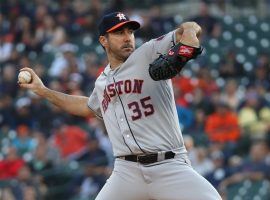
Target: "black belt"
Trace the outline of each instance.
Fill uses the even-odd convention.
[[[142,163],[140,164],[149,164],[154,163],[162,160],[158,160],[158,153],[152,153],[148,154],[136,155],[118,156],[117,158],[123,159],[129,161]],[[175,154],[175,153],[171,151],[168,151],[162,154],[164,154],[163,160],[174,158]]]

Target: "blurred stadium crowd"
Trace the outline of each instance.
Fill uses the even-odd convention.
[[[26,2],[22,0],[2,0],[0,18],[0,199],[8,200],[61,199],[93,199],[105,182],[111,171],[113,163],[112,150],[103,123],[93,117],[83,118],[68,115],[29,91],[20,90],[17,83],[17,76],[20,68],[28,66],[33,68],[49,88],[66,93],[89,96],[94,86],[95,79],[105,66],[107,61],[102,48],[98,43],[97,24],[103,14],[113,11],[124,11],[132,18],[141,22],[143,28],[135,33],[137,46],[150,39],[172,30],[183,21],[194,20],[203,27],[202,44],[205,48],[204,54],[194,61],[190,62],[180,76],[174,78],[175,99],[186,146],[194,169],[210,181],[226,199],[243,200],[251,199],[258,200],[270,200],[270,71],[270,16],[259,17],[255,15],[237,17],[226,14],[226,5],[236,2],[239,10],[246,6],[257,6],[250,1],[188,1],[197,4],[197,14],[182,17],[181,13],[171,14],[166,9],[190,4],[186,1],[147,1],[139,3],[121,0],[106,1],[94,0],[46,0],[30,0]],[[214,6],[216,12],[211,12]],[[269,5],[265,0],[265,7]]]

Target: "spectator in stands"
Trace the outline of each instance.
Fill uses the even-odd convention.
[[[89,30],[97,30],[97,26],[98,24],[96,23],[101,17],[103,13],[103,5],[101,1],[97,0],[92,0],[90,6],[89,11],[90,15],[87,19],[89,20],[89,26],[84,28],[87,33],[89,33]],[[95,32],[90,33],[96,36],[97,36],[97,33]],[[121,8],[118,6],[120,6],[118,3],[117,7],[120,11]]]
[[[74,31],[79,32],[77,33],[81,32],[84,30],[91,30],[90,28],[94,27],[91,25],[96,22],[93,22],[92,19],[92,14],[90,10],[90,6],[92,3],[92,0],[90,4],[86,1],[74,1],[72,5],[73,5],[72,9],[74,13],[73,14],[74,16],[72,20],[74,22],[73,26],[76,27],[77,30]]]
[[[266,164],[266,160],[265,160],[269,152],[269,149],[265,141],[254,141],[252,145],[249,153],[249,157],[247,158],[239,168],[239,170],[234,174],[233,174],[224,180],[222,181],[221,186],[222,188],[226,188],[228,186],[232,184],[238,183],[248,179],[252,181],[256,181],[266,179],[264,178],[269,178],[270,172],[270,166]]]
[[[26,66],[30,66],[32,62],[29,57],[30,56],[28,56],[25,54],[21,54],[19,57],[19,59],[17,63],[15,64],[20,66],[17,67]]]
[[[241,127],[242,127],[246,134],[248,134],[252,137],[264,137],[264,136],[267,131],[269,123],[269,117],[270,110],[268,106],[269,104],[259,95],[257,90],[253,87],[252,86],[247,89],[245,96],[245,99],[242,106],[240,108],[238,114],[239,122]]]
[[[243,158],[239,155],[234,155],[230,157],[229,157],[227,162],[227,166],[229,170],[229,176],[230,176],[235,173],[239,171],[239,170],[243,164],[243,162],[244,158]]]
[[[214,167],[214,165],[211,159],[209,158],[208,157],[208,150],[204,147],[197,147],[196,150],[196,160],[192,163],[192,167],[200,174],[203,176],[205,176],[209,173],[213,171]]]
[[[13,106],[13,102],[11,96],[8,94],[2,94],[2,96],[0,91],[0,127],[0,132],[4,130],[1,130],[4,127],[9,128],[7,129],[15,128],[15,124],[16,120],[14,117],[15,115],[15,111]],[[0,84],[1,86],[1,82]]]
[[[106,153],[106,156],[109,164],[108,165],[109,167],[113,167],[114,162],[114,158],[115,159],[113,155],[112,146],[109,140],[108,134],[105,126],[103,121],[100,120],[94,117],[89,120],[90,126],[94,128],[94,134],[97,139],[99,143],[100,148]]]
[[[2,11],[0,14],[0,38],[9,32],[10,24],[10,22],[4,14]]]
[[[32,160],[28,163],[28,165],[31,171],[33,178],[33,179],[37,180],[42,184],[46,185],[47,187],[51,187],[56,182],[53,176],[54,171],[59,164],[61,159],[60,158],[59,152],[54,148],[49,146],[48,142],[42,133],[35,133],[35,138],[37,141],[38,146],[37,147],[34,152]]]
[[[38,143],[38,145],[35,150],[33,155],[33,159],[28,164],[31,170],[34,174],[38,174],[43,172],[47,172],[45,171],[48,170],[52,169],[53,165],[51,161],[48,157],[48,152],[49,150],[46,144],[47,143]]]
[[[49,168],[51,167],[51,163],[54,166],[59,166],[57,165],[61,164],[61,156],[59,151],[55,146],[53,143],[53,138],[46,138],[46,134],[42,133],[44,132],[35,131],[33,134],[36,141],[37,145],[36,151],[34,152],[33,162],[35,159],[44,161],[45,163],[45,165],[43,165],[42,169],[39,168],[38,170],[41,170]],[[40,147],[40,152],[36,152],[39,154],[42,154],[37,156],[35,153]],[[31,161],[30,164],[30,169],[34,170],[32,169],[35,167],[31,167]],[[46,155],[43,154],[46,153]]]
[[[238,119],[236,113],[232,111],[231,110],[226,102],[221,101],[217,104],[216,105],[216,109],[214,113],[209,115],[207,118],[206,122],[205,131],[208,136],[210,141],[215,142],[219,142],[224,143],[229,142],[236,143],[240,137],[240,128],[238,123]]]
[[[226,82],[223,93],[221,95],[221,100],[228,103],[228,105],[233,111],[237,111],[238,108],[242,99],[243,99],[243,95],[244,95],[242,91],[238,90],[238,86],[237,82],[233,79],[230,79]]]
[[[191,20],[196,22],[201,25],[202,29],[205,30],[205,33],[202,34],[206,34],[202,37],[213,36],[213,33],[216,28],[216,26],[219,26],[218,21],[215,17],[211,15],[209,11],[209,7],[206,2],[202,1],[200,3],[199,9],[199,13],[198,15],[193,17]]]
[[[150,27],[151,25],[154,35],[153,33],[152,38],[154,37],[158,37],[165,33],[166,31],[165,26],[166,22],[166,18],[165,17],[161,15],[161,8],[160,6],[155,4],[156,5],[151,6],[150,11],[149,9],[149,14],[151,18]]]
[[[66,2],[66,7],[63,7],[59,9],[55,17],[56,20],[58,25],[63,28],[62,31],[64,32],[59,32],[61,33],[57,36],[65,35],[72,36],[73,34],[73,37],[75,33],[73,23],[74,25],[72,17],[74,16],[73,13],[74,13],[70,6],[70,3],[68,2]],[[59,37],[57,37],[58,41],[64,41]],[[60,45],[64,43],[62,43],[57,43],[57,45]],[[65,39],[67,39],[66,37]]]
[[[256,67],[265,67],[269,73],[270,67],[270,62],[269,55],[266,53],[262,53],[260,54],[259,55],[256,63]]]
[[[49,70],[49,75],[53,77],[60,77],[62,72],[65,70],[65,71],[70,72],[83,72],[85,69],[84,63],[81,62],[83,61],[76,57],[76,53],[78,49],[79,48],[75,45],[70,43],[64,43],[66,44],[62,44],[59,48],[61,55],[60,57],[56,57],[51,66]]]
[[[192,137],[189,135],[183,135],[184,144],[185,144],[188,154],[188,156],[191,162],[191,164],[196,162],[197,157],[196,153],[196,149],[194,144],[194,140],[193,137]]]
[[[45,196],[46,190],[46,186],[41,184],[40,182],[34,179],[29,168],[30,167],[24,166],[19,171],[17,179],[14,182],[10,187],[15,198],[15,199],[22,200],[28,199],[31,200],[41,199]]]
[[[178,76],[172,79],[174,88],[176,105],[177,104],[186,107],[190,106],[190,105],[192,102],[193,98],[192,98],[194,90],[196,89],[196,84],[192,78],[187,76],[181,75],[182,76]]]
[[[214,109],[213,103],[212,100],[212,96],[214,96],[215,95],[210,96],[210,98],[205,94],[201,88],[195,88],[193,92],[193,98],[190,106],[196,113],[196,110],[203,110],[201,111],[205,114],[203,115],[208,115],[212,113]],[[198,120],[200,121],[204,123],[204,121]]]
[[[30,128],[26,125],[22,124],[23,125],[19,125],[17,129],[17,136],[13,139],[12,144],[17,150],[19,154],[19,155],[23,156],[31,153],[36,147],[36,143],[31,134],[31,132]]]
[[[70,189],[71,195],[79,195],[81,198],[86,199],[92,198],[102,187],[104,185],[108,175],[108,159],[106,155],[106,152],[99,146],[99,142],[97,138],[91,137],[88,141],[87,149],[86,149],[85,153],[78,157],[77,161],[81,162],[83,167],[83,173],[77,173],[77,174],[71,182],[70,185]]]
[[[107,175],[107,171],[108,159],[107,159],[105,151],[101,149],[99,145],[99,141],[95,138],[91,138],[89,141],[88,146],[88,150],[86,154],[83,156],[86,158],[81,157],[81,160],[83,160],[87,163],[85,168],[86,176],[87,176],[91,175],[94,179],[94,180],[98,185],[100,190],[105,182]]]
[[[270,127],[269,127],[266,137],[266,143],[268,147],[269,151],[268,154],[265,159],[265,162],[267,166],[270,166]]]
[[[197,109],[193,111],[195,112],[194,115],[194,121],[192,125],[187,131],[187,133],[193,136],[198,138],[199,136],[203,136],[204,134],[205,127],[206,115],[205,111],[202,109]]]
[[[2,63],[2,67],[3,67],[7,64],[10,64],[14,66],[18,66],[16,65],[18,64],[20,59],[22,56],[19,52],[18,49],[14,48],[13,48],[11,52],[10,56],[8,60],[5,61],[7,62]]]
[[[87,94],[91,91],[92,91],[94,84],[96,79],[100,73],[99,71],[100,69],[99,60],[96,54],[90,52],[90,53],[85,54],[84,58],[84,62],[86,66],[85,67],[85,73],[82,74],[83,78],[81,86],[82,86],[82,90],[83,90],[85,94]]]
[[[151,16],[149,14],[145,14],[141,16],[142,18],[142,23],[141,21],[142,27],[142,28],[138,30],[137,34],[136,32],[138,38],[142,38],[143,42],[145,42],[152,38],[153,35],[155,35],[154,30],[151,24]]]
[[[4,33],[1,33],[1,30],[0,32],[0,64],[5,62],[9,60],[11,56],[13,48],[14,48],[13,40],[12,35],[4,35]],[[0,25],[1,23],[1,13],[0,15]],[[0,28],[1,29],[1,26]]]
[[[225,158],[223,154],[223,152],[219,151],[213,151],[210,156],[211,159],[213,163],[213,169],[209,173],[205,175],[205,178],[216,188],[218,188],[220,183],[221,183],[223,179],[229,176],[229,169],[226,167],[225,162]]]
[[[270,82],[269,73],[270,69],[268,65],[267,67],[267,63],[263,63],[263,61],[261,61],[261,63],[256,66],[254,75],[253,76],[251,79],[251,84],[255,86],[260,87],[265,90],[269,90],[270,88]]]
[[[15,103],[15,113],[16,125],[18,126],[22,124],[24,124],[28,126],[28,127],[32,127],[33,125],[33,120],[34,116],[32,115],[30,111],[31,111],[31,99],[28,97],[22,97],[18,99],[17,100]]]
[[[6,179],[10,179],[15,178],[17,177],[20,170],[25,164],[24,160],[21,158],[19,156],[16,149],[12,147],[9,147],[6,155],[4,159],[0,161],[0,180]]]
[[[54,46],[56,47],[63,42],[59,41],[57,41],[58,34],[62,34],[60,35],[64,36],[63,39],[65,39],[65,33],[65,32],[62,27],[58,26],[52,15],[46,14],[42,20],[41,24],[39,24],[36,28],[35,36],[36,40],[40,42],[43,48],[45,44],[46,45],[51,45],[53,48]]]
[[[55,125],[55,129],[53,137],[54,145],[59,149],[62,159],[67,160],[75,160],[85,153],[87,150],[88,138],[88,134],[84,130],[77,126],[73,125],[67,125],[63,122],[60,119]]]
[[[84,178],[80,186],[80,189],[79,196],[84,199],[94,198],[98,192],[99,192],[106,181],[106,176],[107,178],[110,174],[108,172],[106,167],[98,165],[89,164],[87,165],[86,165],[84,169],[85,173]]]
[[[219,75],[223,78],[225,79],[238,78],[242,77],[243,75],[247,75],[247,74],[244,70],[243,64],[239,62],[236,58],[237,53],[236,53],[234,49],[229,49],[222,60],[221,61],[219,67]]]
[[[5,64],[3,68],[1,64],[1,68],[0,68],[2,72],[1,74],[0,85],[0,94],[8,94],[13,98],[15,98],[18,94],[18,90],[16,73],[16,69],[15,65],[11,64]]]
[[[4,158],[3,153],[2,151],[4,151],[2,150],[10,146],[10,127],[5,124],[1,124],[0,122],[0,150],[1,148],[0,155],[0,160],[2,160]]]
[[[15,27],[16,28],[15,33],[15,42],[23,42],[23,46],[22,47],[25,52],[32,52],[30,51],[40,52],[41,50],[41,44],[36,39],[34,35],[34,32],[32,28],[31,20],[28,16],[25,16],[18,18],[17,23]]]
[[[35,10],[33,12],[35,24],[36,28],[40,27],[44,23],[44,19],[45,19],[49,12],[49,9],[48,4],[43,3],[42,5],[42,3],[38,3],[36,6]]]
[[[83,76],[79,73],[71,73],[69,77],[69,80],[67,84],[68,92],[69,94],[74,95],[83,95],[83,91],[81,89],[83,80]]]
[[[119,10],[125,10],[126,6],[126,4],[124,0],[114,0],[110,1],[108,6],[107,7],[106,9],[105,7],[104,14],[112,13],[113,12],[117,12]]]
[[[1,187],[0,199],[11,200],[16,200],[13,195],[10,189],[11,188],[4,187],[2,189]]]
[[[31,112],[33,116],[36,116],[33,119],[33,129],[36,129],[42,132],[48,137],[50,136],[50,129],[51,131],[53,121],[52,121],[51,117],[49,118],[48,116],[54,116],[51,109],[51,106],[50,106],[43,101],[40,101],[39,97],[38,96],[34,94],[30,94],[31,102]]]
[[[36,191],[36,189],[32,186],[26,186],[25,188],[24,186],[23,195],[23,199],[26,200],[35,200],[39,198],[40,198]]]
[[[200,68],[197,74],[197,78],[195,86],[201,89],[206,96],[210,96],[211,95],[215,92],[219,91],[219,88],[215,80],[212,76],[209,69],[205,68],[201,67],[203,68]]]
[[[185,131],[186,130],[190,128],[192,125],[193,127],[194,121],[194,114],[192,110],[187,107],[182,106],[180,105],[176,105],[177,112],[178,116],[181,129]]]
[[[95,136],[93,138],[93,136],[87,140],[87,148],[86,146],[85,151],[82,155],[78,156],[76,160],[80,162],[80,161],[86,163],[94,165],[100,165],[105,166],[109,163],[108,162],[105,151],[99,147],[99,142]]]

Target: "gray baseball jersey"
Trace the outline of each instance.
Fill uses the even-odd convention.
[[[184,146],[176,109],[172,84],[171,80],[161,81],[153,81],[148,72],[149,64],[161,54],[167,53],[175,41],[175,30],[169,33],[156,39],[150,40],[134,51],[124,63],[113,71],[108,64],[102,74],[97,78],[94,89],[89,99],[88,104],[89,108],[94,111],[96,115],[103,118],[107,131],[113,147],[114,156],[119,156],[144,153],[164,151],[172,150],[176,153],[185,153],[186,150]]]
[[[110,65],[108,65],[96,81],[94,90],[89,99],[88,105],[98,116],[103,118],[108,133],[113,147],[114,155],[117,156],[155,152],[167,151],[171,150],[178,154],[172,159],[164,160],[153,164],[145,165],[116,158],[114,165],[114,169],[110,177],[96,198],[96,200],[139,200],[153,199],[188,200],[222,200],[218,193],[209,182],[193,170],[189,163],[183,141],[178,119],[171,80],[161,81],[153,81],[148,72],[149,64],[161,54],[167,53],[170,48],[175,42],[175,32],[170,32],[164,36],[149,41],[133,52],[125,62],[115,70],[111,70]]]

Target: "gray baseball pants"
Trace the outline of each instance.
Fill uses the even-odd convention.
[[[112,174],[96,198],[96,200],[220,200],[222,199],[214,187],[204,178],[200,175],[191,167],[190,162],[186,155],[177,155],[176,158],[161,161],[153,164],[145,165],[138,163],[120,159],[116,159],[114,169]]]

